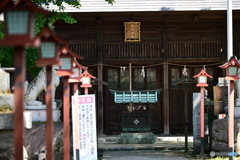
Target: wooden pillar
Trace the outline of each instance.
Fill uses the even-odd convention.
[[[222,36],[221,44],[222,50],[219,50],[223,52],[221,54],[222,56],[222,62],[226,62],[230,59],[227,58],[227,31],[226,30],[222,30],[222,33],[221,38]],[[220,72],[222,77],[224,76],[222,75],[226,75],[226,69],[222,69]]]
[[[63,102],[63,116],[64,136],[64,160],[69,160],[70,158],[70,147],[69,143],[70,139],[69,125],[69,108],[70,110],[69,103],[70,105],[69,100],[69,94],[70,96],[69,89],[69,85],[68,81],[69,77],[67,76],[62,77],[64,78],[64,85]]]
[[[187,94],[187,85],[188,84],[184,83],[184,88],[185,86],[184,93],[184,109],[185,115],[184,113],[185,119],[185,123],[184,121],[185,125],[185,152],[188,152],[188,122],[189,124],[188,119],[188,106],[187,99],[188,101]]]
[[[46,101],[45,104],[46,102],[47,119],[46,124],[46,141],[47,157],[45,157],[49,160],[53,160],[54,159],[53,148],[53,121],[52,112],[53,96],[53,92],[52,87],[53,89],[52,72],[52,66],[46,66],[47,81],[46,84],[47,84],[46,89],[46,93],[45,97]]]
[[[163,111],[164,113],[163,112],[164,120],[164,134],[169,134],[169,91],[168,76],[168,68],[169,68],[168,64],[164,64],[163,67],[163,73],[164,71],[163,75],[164,79],[163,77]]]
[[[24,48],[22,47],[16,47],[15,49],[14,58],[15,62],[14,64],[15,68],[14,79],[14,104],[15,108],[14,117],[14,132],[15,152],[15,158],[19,160],[22,160],[23,158],[23,153],[24,139],[23,135],[24,135],[23,117],[24,103],[24,83],[26,78],[25,66],[26,62],[25,61],[25,57]]]
[[[103,86],[102,84],[98,84],[98,100],[97,104],[98,108],[97,113],[97,131],[98,135],[102,135],[103,133]],[[98,63],[97,72],[98,77],[97,78],[101,80],[103,80],[103,74],[102,57],[102,31],[97,31],[97,47]]]
[[[169,134],[169,73],[169,65],[166,63],[168,63],[167,46],[167,30],[164,30],[163,33],[163,56],[164,60],[163,71],[163,116],[164,130],[164,134]]]
[[[228,98],[228,148],[229,146],[228,151],[229,153],[233,153],[234,151],[234,80],[230,80],[229,82],[228,93],[229,93]],[[233,155],[229,155],[229,160],[233,160]]]
[[[203,158],[204,154],[204,87],[200,87],[201,98],[200,101],[200,136],[201,146],[201,150],[200,154]]]

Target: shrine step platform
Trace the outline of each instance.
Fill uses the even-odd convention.
[[[145,132],[147,133],[120,133],[122,134],[117,137],[116,143],[121,144],[151,144],[156,143],[157,139],[157,136],[154,134],[150,132]]]
[[[184,150],[185,148],[185,137],[182,135],[177,136],[173,135],[155,135],[157,136],[157,140],[156,143],[150,144],[118,144],[117,141],[119,135],[101,135],[103,136],[98,136],[98,147],[99,153],[102,153],[106,151],[125,151],[144,150],[162,150],[166,151],[167,150],[171,151],[176,150]],[[188,137],[188,146],[189,150],[192,150],[193,148],[193,136],[191,135],[189,136]]]

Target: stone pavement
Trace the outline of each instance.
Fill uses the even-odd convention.
[[[177,160],[175,159],[183,160],[187,160],[189,159],[180,154],[178,156],[177,153],[173,154],[171,153],[175,151],[162,151],[144,150],[136,150],[134,151],[110,151],[104,152],[102,159],[103,160],[160,160],[158,159],[165,160]]]
[[[98,138],[98,150],[101,155],[102,153],[102,160],[132,160],[130,159],[139,160],[155,160],[159,159],[168,160],[174,160],[176,159],[185,160],[189,159],[184,156],[185,144],[185,140],[184,136],[158,136],[158,139],[156,143],[152,144],[116,144],[116,142],[117,136],[104,136]],[[193,140],[192,136],[188,136],[188,146],[189,150],[192,150],[193,146]]]

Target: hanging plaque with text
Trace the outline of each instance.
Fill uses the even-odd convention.
[[[124,22],[125,32],[125,37],[124,41],[127,42],[140,42],[140,22]]]

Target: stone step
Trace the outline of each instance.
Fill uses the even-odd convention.
[[[122,134],[118,136],[137,136],[141,135],[145,136],[146,135],[150,135],[154,133],[151,132],[143,132],[139,133],[120,133]]]
[[[170,136],[166,137],[158,136],[158,141],[185,141],[185,137],[183,136]],[[188,142],[193,142],[193,136],[188,136]]]
[[[183,136],[166,136],[156,135],[159,142],[160,141],[180,141],[185,142],[185,137]],[[116,141],[118,137],[119,136],[102,136],[97,139],[101,142],[116,142]],[[188,142],[193,142],[193,136],[191,135],[189,136],[188,137]]]
[[[117,137],[116,143],[121,144],[151,144],[156,143],[157,139],[156,135],[151,132],[147,133],[123,133]]]

